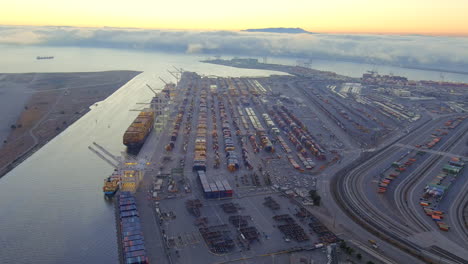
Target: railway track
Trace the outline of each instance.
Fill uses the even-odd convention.
[[[465,217],[464,216],[464,211],[468,206],[468,192],[464,191],[466,192],[463,192],[461,201],[458,203],[455,209],[456,211],[456,218],[453,220],[458,227],[459,227],[457,231],[461,231],[459,233],[463,240],[467,243],[468,243],[468,228]]]
[[[379,155],[371,159],[371,162],[367,163],[364,165],[360,166],[348,175],[343,181],[343,187],[340,192],[344,196],[349,198],[348,203],[359,216],[371,225],[379,224],[379,227],[388,230],[392,230],[393,233],[397,233],[399,236],[406,237],[412,234],[412,230],[400,224],[393,221],[386,216],[382,214],[377,213],[379,210],[372,205],[364,196],[360,195],[360,191],[354,191],[356,190],[360,190],[360,176],[362,175],[376,163],[384,160],[393,150],[393,148],[389,148],[388,150],[383,152]]]
[[[383,160],[393,149],[393,144],[399,141],[405,141],[409,139],[418,132],[422,131],[427,126],[433,122],[428,121],[422,124],[410,133],[398,139],[375,153],[366,154],[350,165],[342,170],[333,177],[331,184],[331,192],[336,202],[344,211],[351,218],[371,233],[384,240],[396,247],[426,262],[430,262],[445,261],[442,263],[467,263],[466,261],[453,254],[442,249],[435,249],[431,248],[429,251],[406,239],[406,238],[414,232],[409,228],[401,225],[390,220],[368,203],[359,190],[359,179],[367,169],[371,168],[375,163]]]
[[[416,225],[417,231],[422,232],[430,231],[431,229],[427,224],[419,219],[414,212],[410,208],[408,202],[408,193],[410,190],[419,179],[424,176],[426,172],[432,168],[434,163],[438,160],[436,157],[430,157],[420,166],[425,166],[423,170],[418,171],[411,177],[406,177],[397,187],[395,191],[395,202],[400,213],[405,219],[412,223]],[[423,165],[427,164],[428,166]]]
[[[403,217],[417,226],[423,232],[430,231],[434,229],[429,223],[421,219],[418,215],[409,205],[407,201],[412,198],[407,194],[413,190],[417,182],[426,175],[426,173],[436,166],[443,156],[438,155],[434,155],[427,159],[419,166],[423,168],[422,170],[418,170],[407,177],[399,184],[395,192],[395,201],[398,209]],[[465,130],[465,128],[462,128],[452,137],[445,142],[439,150],[443,152],[449,152],[459,140],[463,138]]]
[[[468,207],[468,192],[466,189],[467,186],[468,188],[468,183],[465,183],[464,189],[460,192],[459,197],[457,197],[456,201],[460,201],[456,204],[455,209],[455,213],[456,217],[453,221],[457,227],[456,228],[462,239],[468,244],[468,223],[466,218],[465,217],[464,212]]]
[[[468,261],[449,252],[444,249],[437,246],[431,246],[429,250],[429,252],[433,253],[439,256],[444,257],[447,259],[451,259],[457,262],[454,263],[461,263],[465,264],[468,263]]]

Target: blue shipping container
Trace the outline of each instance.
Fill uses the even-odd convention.
[[[146,256],[145,250],[141,250],[139,251],[135,251],[129,252],[124,254],[126,258],[132,257],[145,256]]]
[[[136,257],[130,257],[125,259],[125,264],[146,264],[148,263],[146,257],[144,256],[140,256]]]
[[[134,245],[136,246],[124,247],[124,251],[127,252],[125,253],[130,252],[144,250],[145,250],[145,246],[143,245]]]
[[[126,242],[124,241],[129,241],[142,240],[143,242],[143,236],[141,235],[133,235],[129,236],[124,236],[123,241]]]

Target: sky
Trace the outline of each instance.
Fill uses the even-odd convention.
[[[234,30],[240,30],[250,28],[279,27],[299,27],[313,32],[330,33],[369,33],[402,34],[453,35],[468,36],[468,0],[288,0],[238,0],[234,1],[204,0],[83,0],[66,1],[62,0],[17,0],[3,2],[0,9],[0,25],[40,25],[91,27],[130,27],[152,29]]]

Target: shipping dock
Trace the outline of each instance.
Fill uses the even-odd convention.
[[[286,259],[290,255],[303,255],[307,259],[326,259],[327,255],[317,249],[337,242],[341,240],[304,206],[313,202],[307,195],[292,204],[292,199],[305,190],[294,190],[301,187],[313,188],[315,174],[326,169],[338,155],[324,149],[305,127],[304,123],[286,106],[262,103],[261,97],[267,97],[271,92],[270,87],[264,87],[258,80],[239,78],[208,78],[189,72],[183,72],[177,85],[158,93],[166,100],[160,107],[166,109],[166,117],[152,123],[160,129],[152,128],[146,136],[138,135],[139,139],[145,138],[138,154],[135,159],[139,179],[132,188],[124,187],[126,169],[119,168],[121,190],[135,192],[135,204],[140,208],[152,207],[152,210],[139,210],[138,215],[142,234],[152,233],[151,237],[145,234],[145,255],[150,263],[185,263],[195,252],[199,262],[211,263],[227,257],[234,258],[246,255],[255,260],[260,252],[273,255],[279,254]],[[141,115],[151,111],[147,109],[141,112],[127,131],[132,130]],[[289,177],[274,171],[274,167],[288,171]],[[121,254],[130,250],[121,243]],[[257,220],[268,219],[269,227]],[[133,166],[127,160],[120,165]],[[287,190],[281,181],[289,182]],[[289,149],[287,156],[283,148]],[[313,235],[310,230],[317,230]]]
[[[421,158],[421,153],[437,154],[437,138],[451,138],[451,130],[443,135],[423,135],[425,147],[408,151],[403,143],[394,144],[402,135],[431,124],[432,119],[415,109],[421,107],[420,102],[392,101],[389,95],[376,93],[374,88],[349,82],[354,80],[327,73],[319,73],[319,78],[309,77],[315,73],[304,70],[306,74],[263,77],[227,77],[203,76],[193,72],[177,71],[176,84],[168,83],[150,102],[151,107],[142,109],[124,136],[124,143],[141,148],[136,156],[113,157],[97,145],[89,147],[115,166],[119,189],[114,199],[118,205],[119,246],[122,263],[305,263],[336,263],[347,259],[345,241],[352,244],[366,261],[392,263],[392,247],[387,245],[384,239],[363,229],[356,235],[340,229],[354,221],[344,215],[341,220],[336,218],[335,198],[329,192],[329,185],[336,173],[351,165],[361,156],[382,149],[388,141],[396,151],[389,156],[396,163],[371,170],[375,177],[366,184],[366,193],[377,201],[399,194],[398,189],[425,158]],[[454,135],[459,135],[465,117],[455,114],[444,116],[439,123],[450,117],[458,127],[451,123]],[[108,178],[103,190],[113,194],[116,190]],[[438,194],[426,188],[426,196]],[[463,177],[458,171],[459,182],[464,183]],[[439,224],[440,230],[447,230],[447,226]],[[409,254],[406,260],[415,258]],[[379,249],[385,247],[387,254]],[[406,113],[406,118],[397,113]],[[375,241],[370,246],[367,241]]]

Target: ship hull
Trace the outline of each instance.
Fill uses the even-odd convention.
[[[127,152],[132,153],[138,153],[145,142],[148,136],[151,132],[153,128],[154,121],[154,117],[155,113],[152,109],[146,108],[139,114],[126,131],[123,136],[123,144],[127,146]]]
[[[143,140],[142,140],[139,142],[125,143],[123,144],[127,146],[127,152],[131,154],[138,154],[141,149],[146,141],[146,140],[148,136],[151,132],[151,129],[146,135]]]
[[[105,196],[110,197],[114,196],[117,191],[118,190],[113,190],[115,191],[106,191],[104,192]]]

